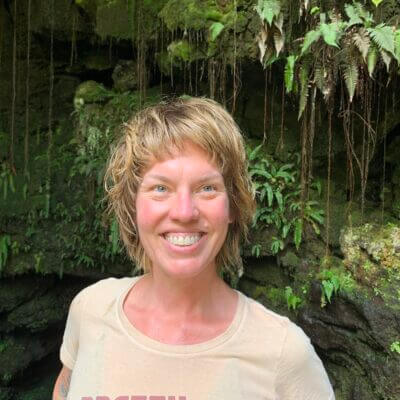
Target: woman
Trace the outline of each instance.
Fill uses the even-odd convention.
[[[304,332],[287,318],[280,316],[225,284],[220,277],[221,269],[234,271],[241,268],[239,245],[241,237],[245,237],[255,206],[248,175],[242,136],[231,116],[213,100],[186,98],[148,108],[136,115],[124,128],[124,134],[110,160],[106,176],[106,186],[110,207],[118,219],[121,235],[128,254],[146,272],[142,277],[103,280],[83,290],[72,301],[60,354],[63,367],[55,386],[53,399],[86,400],[205,400],[209,399],[296,400],[333,400],[334,394],[323,366]]]

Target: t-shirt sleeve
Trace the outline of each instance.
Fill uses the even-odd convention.
[[[60,359],[63,364],[68,368],[72,370],[75,364],[77,353],[78,353],[80,332],[82,315],[84,307],[86,290],[84,289],[76,295],[72,302],[70,306],[65,329],[63,337],[63,341],[60,350]]]
[[[284,341],[281,355],[277,370],[276,385],[277,398],[280,400],[335,400],[335,395],[324,367],[309,339],[301,328],[295,324],[290,322],[288,325],[286,336]]]

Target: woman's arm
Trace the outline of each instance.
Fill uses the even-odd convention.
[[[54,387],[52,400],[65,400],[67,399],[72,371],[68,368],[64,366],[63,367],[57,379]]]

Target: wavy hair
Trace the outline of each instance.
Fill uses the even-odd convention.
[[[122,136],[112,152],[105,173],[105,190],[109,213],[114,213],[118,222],[120,234],[129,257],[145,272],[151,271],[152,265],[141,244],[136,227],[136,195],[144,172],[154,161],[163,159],[177,150],[182,150],[188,141],[198,146],[206,152],[219,168],[224,180],[229,199],[229,204],[233,220],[228,229],[227,237],[216,258],[217,267],[232,274],[242,274],[242,264],[240,246],[241,240],[247,240],[248,230],[255,208],[254,194],[247,170],[247,162],[243,139],[240,130],[229,113],[219,104],[211,99],[187,97],[167,101],[144,109],[133,116],[131,120],[122,126]]]

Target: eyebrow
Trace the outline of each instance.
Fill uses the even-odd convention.
[[[197,183],[201,183],[212,180],[217,179],[223,179],[222,175],[219,173],[212,173],[202,176],[197,182]],[[164,175],[155,174],[151,174],[146,176],[146,179],[150,179],[157,180],[168,183],[171,182],[171,179]]]

